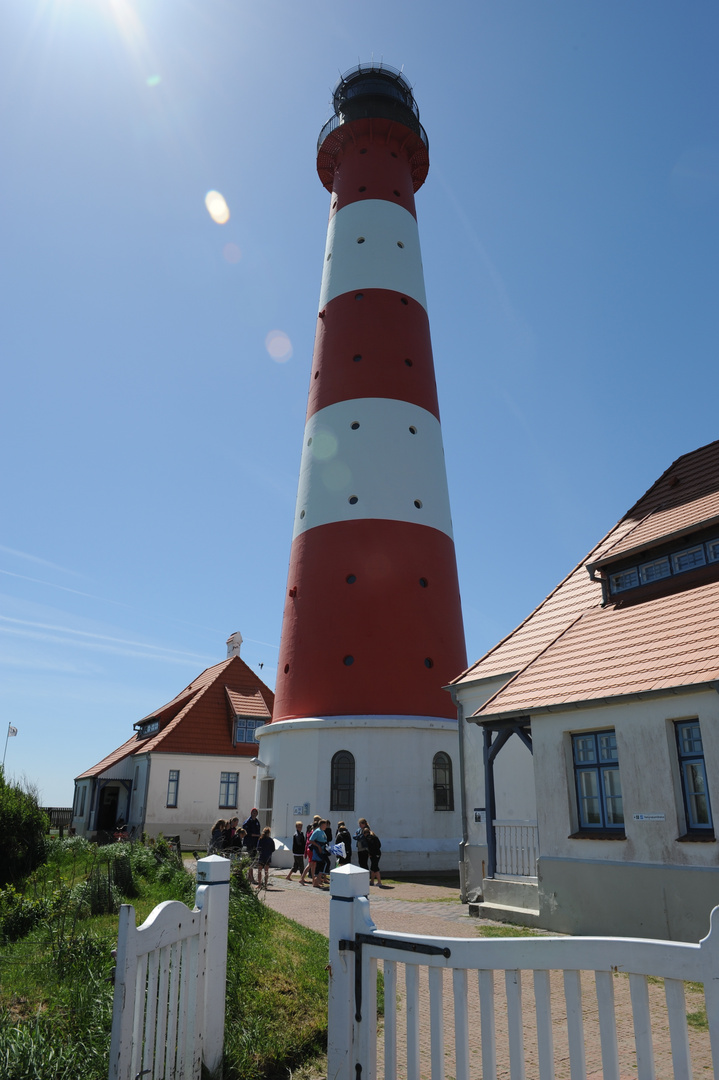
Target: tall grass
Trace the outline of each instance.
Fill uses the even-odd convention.
[[[111,845],[102,849],[77,840],[51,842],[46,863],[15,890],[0,890],[0,1079],[5,1080],[105,1080],[108,1070],[113,990],[111,981],[112,953],[117,937],[117,904],[131,900],[140,924],[161,900],[178,899],[193,906],[195,883],[166,845]],[[257,1080],[287,1073],[307,1054],[323,1047],[326,1040],[327,940],[275,914],[257,899],[240,869],[231,883],[224,1079]]]

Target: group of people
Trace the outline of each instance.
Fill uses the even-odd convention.
[[[308,884],[305,879],[309,875],[313,887],[321,888],[327,886],[332,856],[336,856],[338,866],[350,863],[352,859],[352,842],[354,838],[359,866],[370,871],[370,885],[382,886],[379,864],[381,856],[381,840],[371,829],[365,817],[358,820],[358,827],[352,837],[344,821],[338,822],[334,838],[331,823],[317,814],[305,832],[302,821],[295,822],[296,831],[292,840],[293,866],[285,878],[290,881],[294,872],[300,872],[300,885]]]
[[[276,846],[269,827],[261,828],[258,809],[253,807],[250,814],[240,828],[238,816],[228,820],[218,819],[212,827],[210,843],[210,850],[214,852],[220,851],[230,854],[240,854],[244,851],[251,860],[248,875],[250,884],[260,885],[264,873],[264,884],[267,885],[271,858]]]
[[[359,818],[356,832],[351,834],[344,821],[338,822],[334,835],[330,821],[317,815],[305,831],[302,821],[296,821],[292,843],[293,865],[286,878],[289,882],[295,872],[299,872],[301,885],[309,884],[305,879],[309,876],[314,887],[323,888],[328,884],[332,856],[336,857],[338,867],[352,862],[352,844],[354,839],[359,867],[370,870],[370,885],[382,886],[379,864],[381,856],[381,841],[371,828],[365,818]],[[240,827],[238,817],[217,820],[212,828],[209,851],[231,854],[246,853],[250,860],[249,883],[260,885],[264,874],[264,884],[267,885],[272,855],[276,847],[269,827],[261,828],[257,808],[252,808],[250,815]]]

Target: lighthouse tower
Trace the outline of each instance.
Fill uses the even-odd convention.
[[[383,866],[389,869],[443,868],[456,864],[459,823],[453,792],[458,764],[456,713],[444,686],[467,666],[456,565],[414,196],[428,173],[428,142],[410,86],[403,74],[383,64],[361,65],[343,75],[333,93],[334,115],[320,133],[316,168],[331,200],[279,660],[273,722],[259,732],[258,797],[278,838],[292,836],[295,819],[318,813],[353,825],[358,816],[365,816],[383,840]]]

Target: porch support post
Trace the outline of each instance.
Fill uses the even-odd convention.
[[[483,751],[485,782],[485,802],[487,818],[486,829],[488,857],[487,876],[493,879],[496,869],[496,839],[494,822],[496,814],[496,804],[493,768],[494,756],[492,752],[492,731],[486,726],[483,730],[484,742]]]

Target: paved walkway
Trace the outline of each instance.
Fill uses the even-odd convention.
[[[392,881],[390,888],[370,888],[371,917],[379,929],[416,934],[459,938],[483,936],[484,928],[501,928],[502,924],[468,917],[467,907],[459,902],[458,889],[445,886]],[[285,880],[286,871],[274,871],[265,898],[267,905],[284,915],[327,936],[329,931],[329,892]],[[619,974],[614,980],[621,1080],[633,1080],[637,1074],[628,977]],[[655,980],[649,987],[657,1080],[674,1080],[663,984]],[[593,975],[582,973],[582,988],[587,1080],[600,1080],[603,1076]],[[561,973],[551,973],[556,1080],[570,1076],[566,1028],[566,1007]],[[522,989],[527,1080],[538,1080],[532,974],[523,972]],[[503,978],[496,979],[495,1001],[498,1079],[507,1080],[510,1076]],[[713,1076],[708,1032],[689,1026],[693,1077]],[[481,1076],[481,1047],[478,1018],[479,1004],[476,980],[470,979],[470,1050],[473,1075]],[[429,999],[426,972],[423,968],[420,1003],[420,1024],[423,1034],[420,1076],[409,1080],[429,1080]],[[451,972],[445,972],[445,1061],[447,1078],[454,1077],[454,1064]],[[702,991],[687,985],[687,1013],[698,1012],[703,1005]],[[406,1055],[398,1034],[398,1076],[406,1076]],[[398,995],[398,1029],[403,1025],[403,993]],[[378,1076],[383,1077],[381,1029],[378,1050]]]

